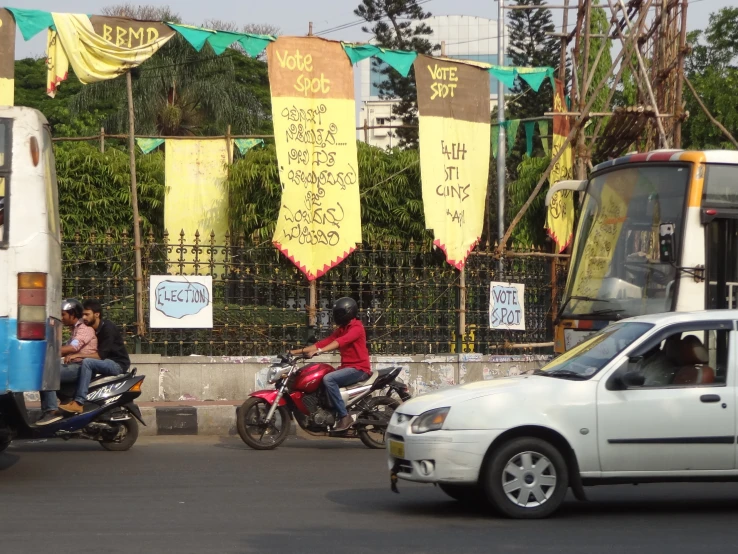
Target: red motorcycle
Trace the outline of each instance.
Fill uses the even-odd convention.
[[[346,438],[359,438],[367,447],[380,449],[385,447],[385,433],[392,414],[401,402],[392,396],[398,395],[403,401],[410,398],[407,387],[398,377],[402,367],[392,367],[375,371],[368,380],[340,389],[348,413],[355,419],[349,430],[334,432],[330,429],[336,422],[335,414],[322,383],[325,376],[336,368],[324,363],[314,363],[298,368],[298,362],[306,358],[287,354],[279,357],[279,362],[272,365],[267,376],[267,382],[275,384],[275,388],[253,392],[237,411],[237,427],[239,435],[246,444],[257,450],[274,449],[287,439],[293,416],[300,428],[313,435]]]

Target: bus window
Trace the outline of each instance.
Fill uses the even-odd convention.
[[[736,165],[707,164],[707,168],[704,183],[702,205],[712,207],[725,207],[734,208],[738,203],[738,178],[736,178]]]

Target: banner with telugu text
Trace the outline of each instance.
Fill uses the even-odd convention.
[[[219,266],[223,258],[223,252],[216,252],[212,255],[207,251],[211,246],[211,232],[216,245],[223,245],[228,228],[228,196],[226,186],[228,159],[228,147],[232,148],[225,139],[171,139],[165,140],[165,173],[166,193],[164,207],[164,225],[169,234],[171,250],[168,255],[171,271],[182,274],[208,274],[212,268],[207,264],[212,258]],[[182,249],[178,247],[182,230],[185,234],[184,242],[187,248]],[[195,257],[194,246],[198,231],[200,252]],[[213,273],[217,275],[224,273],[219,267],[213,267]],[[195,267],[196,260],[200,267]]]
[[[573,236],[574,212],[574,201],[572,191],[558,191],[552,198],[547,213],[546,228],[550,237],[554,240],[558,253],[563,252],[569,245]],[[569,180],[573,178],[573,161],[571,145],[567,145],[566,149],[555,165],[549,176],[550,186],[562,180]],[[553,116],[553,132],[551,156],[555,157],[560,150],[570,131],[570,121],[568,116]],[[562,113],[567,111],[565,100],[563,82],[555,78],[554,112]]]
[[[361,240],[360,199],[355,123],[354,83],[352,66],[340,43],[313,37],[280,37],[267,47],[268,68],[272,100],[273,123],[282,192],[280,211],[273,239],[273,244],[311,280],[318,278],[345,259]]]
[[[490,158],[490,82],[488,70],[477,65],[419,55],[414,64],[418,96],[420,163],[426,228],[434,231],[434,244],[444,251],[448,263],[461,270],[468,256],[480,239],[483,227]]]
[[[14,106],[14,78],[15,46],[16,26],[15,21],[11,13],[4,8],[0,8],[0,105],[5,106]]]

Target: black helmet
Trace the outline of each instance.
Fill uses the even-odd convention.
[[[343,297],[336,301],[333,308],[333,316],[334,322],[340,326],[344,326],[357,317],[358,313],[358,306],[355,300],[349,297]]]
[[[83,307],[81,303],[77,300],[73,298],[63,300],[62,307],[62,311],[67,312],[74,316],[77,319],[81,319],[83,312]]]

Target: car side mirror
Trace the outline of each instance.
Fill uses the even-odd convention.
[[[660,262],[665,263],[674,263],[676,259],[674,251],[674,224],[670,223],[664,223],[659,225],[659,240]]]

